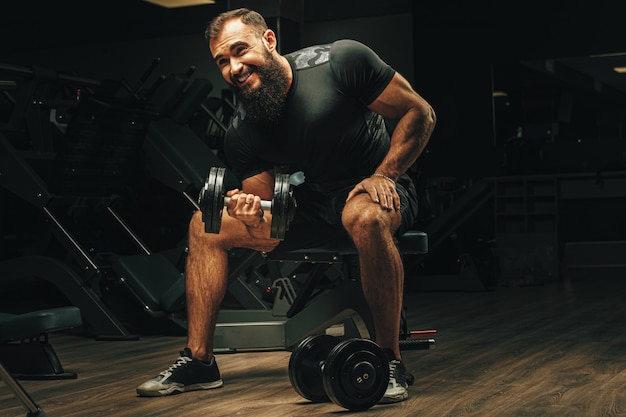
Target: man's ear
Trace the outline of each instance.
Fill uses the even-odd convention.
[[[277,45],[277,41],[275,33],[270,29],[267,29],[263,35],[263,40],[266,47],[270,52],[272,52],[276,49]]]

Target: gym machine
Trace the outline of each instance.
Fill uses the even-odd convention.
[[[148,121],[155,117],[154,109],[138,91],[129,91],[128,83],[92,80],[47,69],[0,65],[0,76],[12,81],[3,83],[8,88],[2,92],[11,104],[9,115],[0,126],[0,187],[37,209],[42,217],[41,229],[35,231],[39,237],[36,250],[27,255],[0,260],[1,281],[33,277],[44,280],[61,290],[71,304],[78,306],[97,339],[136,339],[103,300],[107,275],[110,271],[111,259],[120,254],[152,252],[118,211],[124,196],[141,175],[141,149]],[[23,221],[38,225],[39,218],[34,216]],[[156,61],[141,78],[146,79],[155,66]]]

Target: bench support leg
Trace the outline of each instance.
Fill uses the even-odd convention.
[[[27,411],[27,417],[46,417],[45,413],[40,406],[36,404],[23,387],[11,375],[1,362],[0,364],[0,377],[8,387],[23,404]]]

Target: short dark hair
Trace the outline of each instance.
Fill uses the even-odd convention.
[[[262,36],[268,28],[266,21],[258,12],[245,8],[240,8],[221,13],[221,14],[211,20],[205,29],[205,39],[208,41],[217,37],[223,28],[224,24],[229,20],[236,18],[240,18],[244,24],[251,26],[256,33],[260,36]]]

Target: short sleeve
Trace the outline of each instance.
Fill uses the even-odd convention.
[[[338,87],[342,93],[357,98],[367,105],[373,102],[382,92],[394,76],[395,70],[381,59],[372,49],[357,41],[351,40],[341,40],[333,43],[330,52],[330,64],[333,74],[337,81]]]

